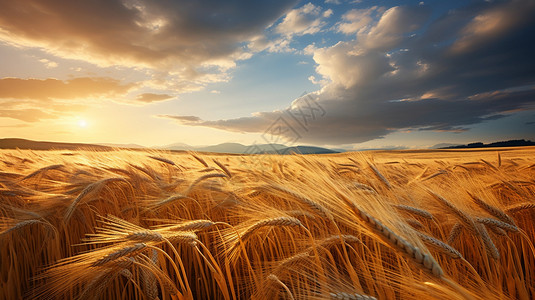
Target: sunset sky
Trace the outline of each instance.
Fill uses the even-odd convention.
[[[0,138],[13,137],[50,141],[96,143],[134,143],[146,146],[157,146],[175,143],[207,145],[229,142],[248,144],[281,143],[353,149],[387,147],[427,147],[440,143],[488,142],[522,138],[535,140],[535,1],[368,1],[364,0],[272,1],[90,0],[0,0]]]

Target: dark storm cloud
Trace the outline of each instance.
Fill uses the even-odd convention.
[[[534,109],[535,88],[535,40],[531,39],[535,34],[535,1],[500,1],[473,5],[462,10],[452,11],[424,27],[426,11],[418,7],[391,8],[385,11],[379,20],[358,30],[355,41],[341,42],[331,47],[312,50],[317,64],[316,72],[331,82],[315,95],[317,103],[326,111],[325,116],[311,121],[302,133],[302,141],[325,144],[357,143],[383,137],[390,132],[407,129],[460,132],[477,123],[502,117],[515,111]],[[209,127],[242,132],[264,132],[280,117],[286,116],[288,126],[299,129],[298,123],[287,115],[295,110],[258,113],[250,117],[225,120],[187,122],[187,120],[178,120],[183,124]],[[291,140],[291,130],[281,134]]]

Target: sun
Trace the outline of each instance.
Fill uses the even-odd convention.
[[[82,128],[86,128],[88,124],[86,120],[82,119],[81,118],[78,122],[78,126]]]

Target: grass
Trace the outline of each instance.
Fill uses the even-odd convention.
[[[117,150],[108,152],[0,150],[0,299],[388,299],[533,299],[535,295],[535,171],[535,147],[492,150],[394,151],[299,156],[258,155],[252,156]]]

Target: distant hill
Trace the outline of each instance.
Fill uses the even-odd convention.
[[[247,149],[247,146],[237,143],[224,143],[222,144],[214,145],[195,148],[194,147],[195,151],[211,152],[226,153],[231,153],[238,154],[245,153]]]
[[[225,143],[216,145],[196,147],[179,143],[157,148],[157,149],[177,151],[188,150],[203,152],[228,153],[235,154],[291,154],[295,153],[300,154],[313,154],[336,153],[341,152],[333,150],[319,147],[303,146],[288,147],[281,144],[257,144],[248,146],[237,143]],[[84,150],[109,151],[115,148],[140,149],[149,149],[136,144],[96,144],[68,143],[39,141],[35,141],[17,138],[5,138],[0,140],[0,149],[18,149],[47,150]]]
[[[224,143],[216,145],[204,146],[192,146],[181,143],[177,143],[161,147],[158,149],[175,150],[188,150],[204,152],[229,153],[236,154],[290,154],[294,153],[301,154],[313,154],[334,153],[338,153],[339,151],[318,147],[304,146],[289,147],[282,144],[263,144],[245,145],[238,143]]]
[[[428,148],[431,149],[446,149],[444,148],[459,146],[459,144],[445,143],[441,143],[434,145]]]
[[[138,149],[143,149],[147,147],[136,144],[122,144],[104,143],[99,143],[98,145],[110,147],[117,148],[121,148]]]
[[[88,144],[78,143],[65,143],[57,142],[35,141],[17,138],[5,138],[0,140],[0,149],[20,149],[43,150],[84,150],[107,151],[114,149],[108,146]]]
[[[287,154],[324,154],[339,153],[339,151],[337,151],[325,148],[310,146],[296,146],[294,147],[287,147],[283,149],[281,149],[277,151],[271,151],[265,153]]]
[[[485,144],[481,142],[469,143],[471,144],[453,146],[440,148],[441,149],[455,149],[476,148],[480,148],[503,147],[507,147],[530,146],[535,146],[535,142],[528,140],[520,139],[522,140],[514,140],[495,142],[487,144]]]

